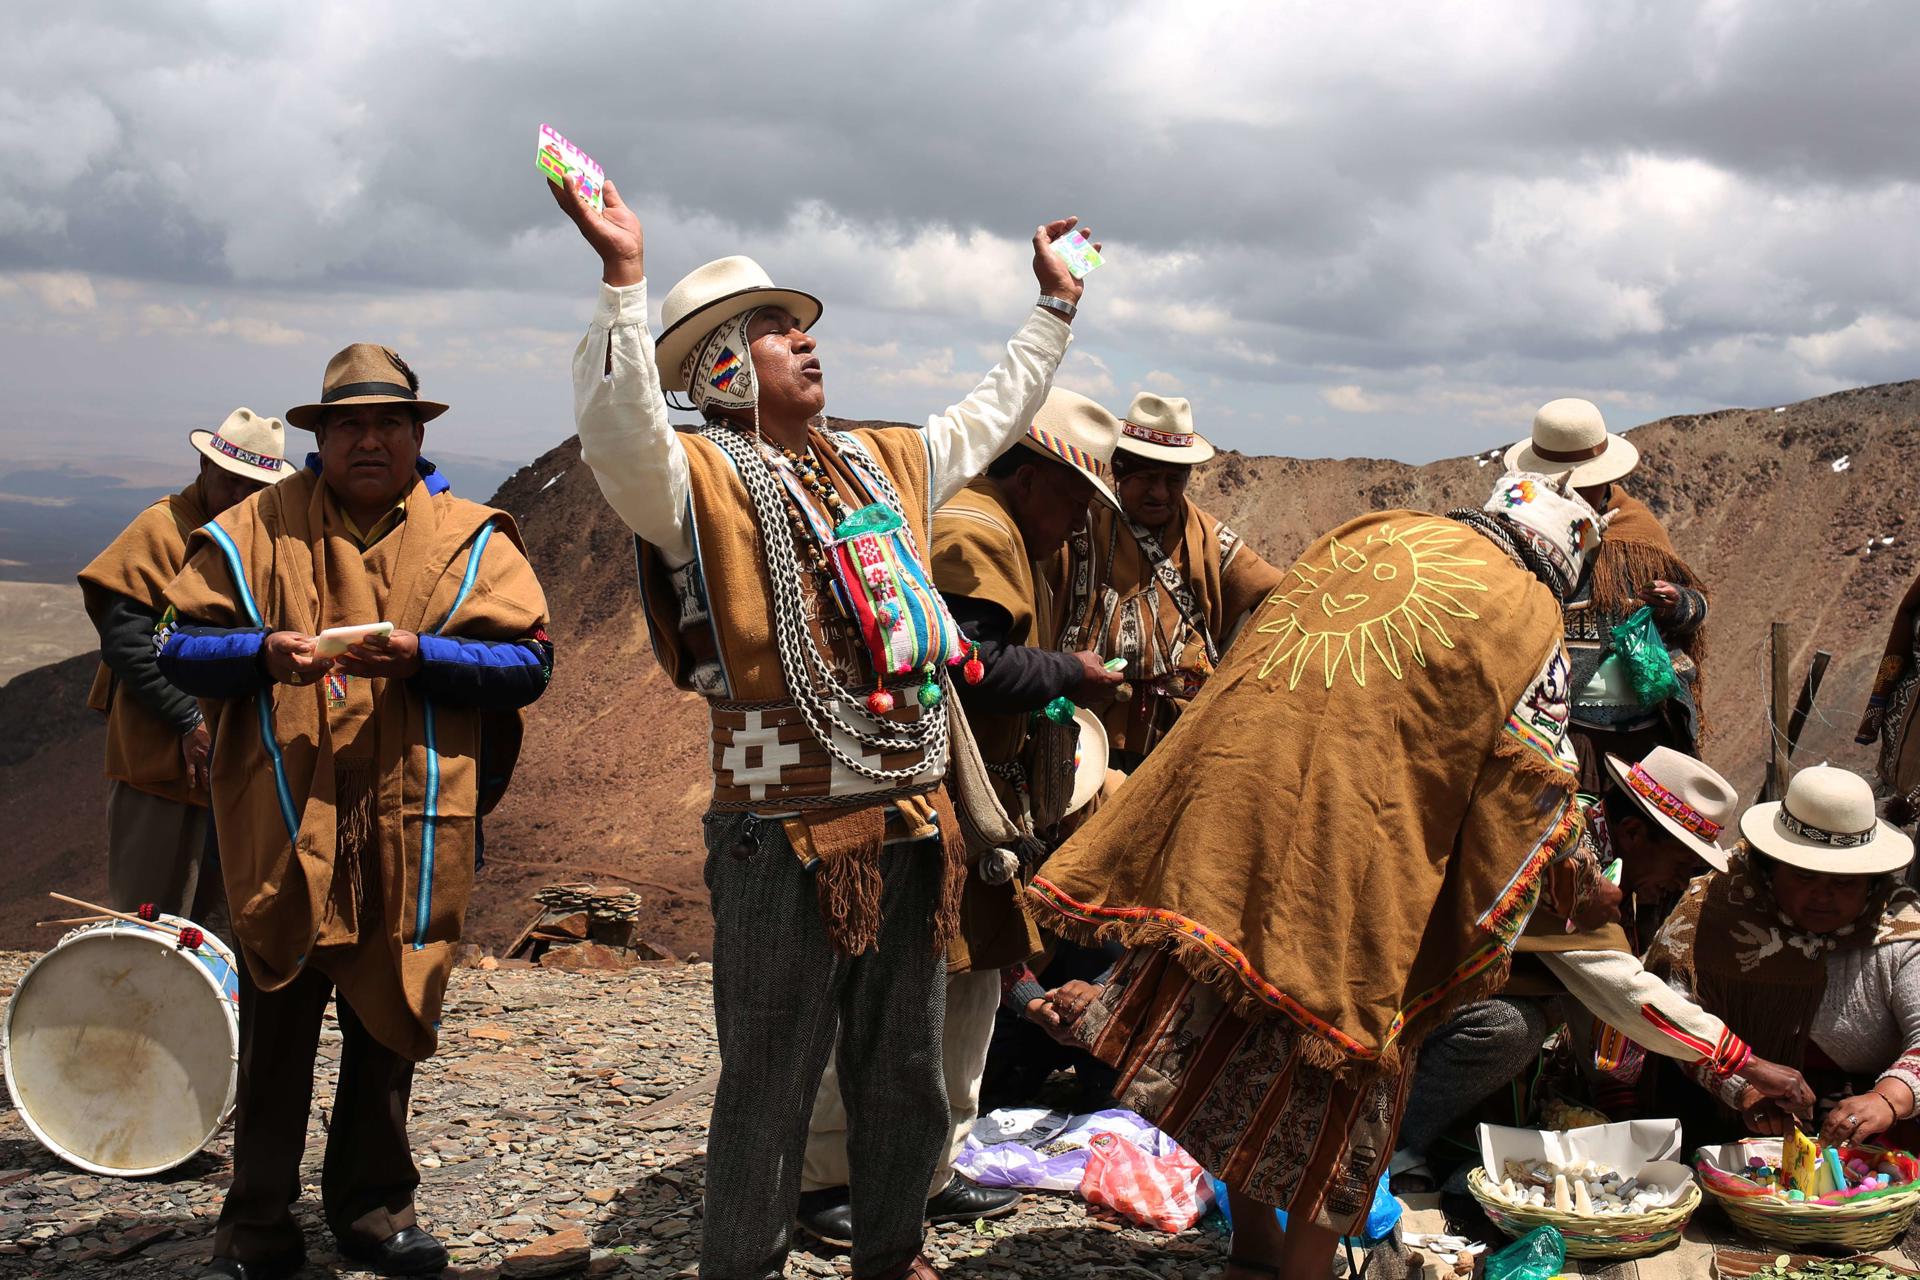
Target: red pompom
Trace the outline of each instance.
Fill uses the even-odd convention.
[[[893,711],[896,705],[894,694],[884,688],[878,688],[867,697],[864,702],[868,710],[876,715],[885,715]]]
[[[141,903],[136,910],[136,915],[140,920],[150,922],[155,921],[158,917],[158,911],[155,903]]]
[[[200,929],[189,926],[181,929],[178,936],[178,943],[181,948],[190,950],[200,947],[204,941],[204,934]]]
[[[985,672],[983,663],[977,656],[967,660],[963,668],[963,677],[968,685],[977,685],[983,680]]]

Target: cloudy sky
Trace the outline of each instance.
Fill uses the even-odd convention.
[[[523,461],[572,432],[568,358],[592,308],[598,263],[551,203],[532,161],[538,124],[549,121],[600,160],[645,220],[654,297],[698,262],[741,251],[828,303],[819,335],[834,413],[915,420],[963,395],[1022,316],[1033,291],[1024,243],[1040,219],[1078,213],[1106,240],[1110,265],[1093,276],[1063,383],[1121,409],[1141,386],[1191,396],[1203,432],[1252,452],[1433,459],[1521,436],[1534,405],[1564,393],[1596,399],[1618,427],[1675,412],[1774,403],[1914,374],[1920,303],[1920,8],[1905,0],[1520,3],[1114,5],[1073,11],[1018,3],[667,6],[623,0],[414,4],[66,0],[15,16],[0,61],[0,464],[68,456],[175,460],[180,435],[242,403],[272,414],[316,394],[326,356],[352,339],[394,344],[453,410],[430,433],[439,449]]]

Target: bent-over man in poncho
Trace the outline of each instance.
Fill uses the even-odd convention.
[[[1076,1027],[1082,1039],[1120,1068],[1123,1101],[1167,1131],[1230,1188],[1236,1229],[1230,1279],[1326,1274],[1339,1234],[1361,1219],[1392,1150],[1417,1045],[1446,1012],[1500,987],[1549,865],[1572,850],[1579,834],[1559,604],[1599,539],[1601,519],[1572,491],[1541,476],[1505,476],[1484,509],[1436,515],[1400,510],[1361,517],[1318,539],[1291,569],[1158,751],[1048,864],[1029,890],[1048,927],[1078,938],[1118,937],[1136,948]],[[1283,1236],[1271,1210],[1289,1212]]]

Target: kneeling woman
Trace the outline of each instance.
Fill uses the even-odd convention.
[[[1762,1057],[1801,1069],[1820,1094],[1823,1142],[1879,1140],[1915,1114],[1920,1095],[1920,899],[1898,876],[1913,858],[1912,840],[1875,816],[1872,787],[1866,780],[1838,768],[1812,767],[1793,777],[1783,803],[1755,805],[1741,819],[1742,842],[1726,870],[1698,878],[1652,944],[1646,966],[1728,1023]],[[1751,1132],[1779,1133],[1787,1118],[1765,1102],[1740,1117]],[[1745,1085],[1738,1076],[1701,1082],[1731,1107]]]

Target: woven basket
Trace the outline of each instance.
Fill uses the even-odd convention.
[[[1708,1191],[1737,1229],[1777,1244],[1837,1247],[1862,1252],[1880,1249],[1905,1235],[1920,1208],[1920,1187],[1874,1199],[1846,1202],[1832,1206],[1811,1206],[1781,1200],[1772,1196],[1740,1197],[1723,1194],[1709,1187]]]
[[[1699,1186],[1690,1182],[1675,1205],[1642,1214],[1582,1215],[1559,1212],[1551,1208],[1515,1206],[1497,1194],[1497,1186],[1481,1167],[1469,1174],[1468,1189],[1487,1216],[1503,1233],[1515,1238],[1543,1225],[1553,1225],[1562,1235],[1568,1257],[1626,1259],[1647,1256],[1672,1246],[1680,1240],[1684,1227],[1702,1201]]]

